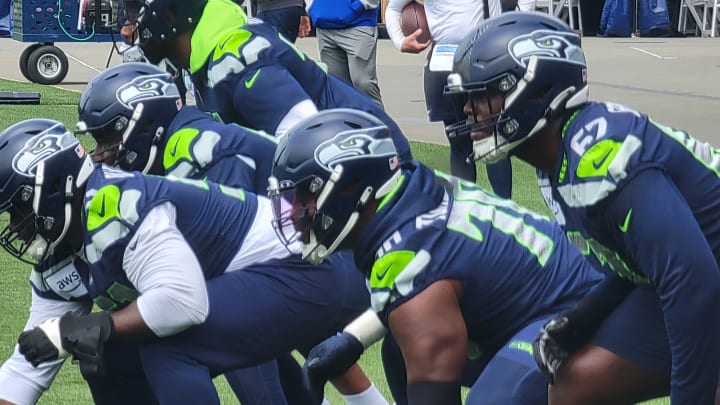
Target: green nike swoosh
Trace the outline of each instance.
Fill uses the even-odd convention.
[[[601,168],[607,159],[611,154],[613,151],[613,149],[610,149],[602,158],[596,161],[592,161],[592,164],[595,169],[597,169]]]
[[[621,232],[626,233],[628,229],[629,224],[632,213],[632,208],[631,208],[626,215],[624,222],[622,225],[619,225],[619,228]]]
[[[250,88],[253,86],[258,77],[260,73],[260,69],[258,69],[249,80],[245,80],[245,87],[249,89]]]
[[[177,152],[178,145],[180,141],[179,137],[174,144],[172,150],[170,151],[170,155],[174,158]]]
[[[392,264],[391,264],[387,266],[383,272],[377,272],[376,275],[376,279],[380,281],[381,280],[383,279],[388,272],[392,266]]]
[[[223,50],[225,45],[227,44],[229,40],[233,38],[233,36],[232,35],[228,35],[226,39],[220,44],[218,48],[221,50]]]
[[[99,210],[98,214],[100,218],[104,218],[105,216],[105,194],[103,194],[102,198],[100,212]]]

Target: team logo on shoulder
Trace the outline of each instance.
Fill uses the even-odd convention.
[[[76,139],[68,133],[54,134],[42,133],[29,140],[25,145],[14,157],[12,163],[13,170],[22,175],[35,177],[37,164],[48,157],[60,151],[70,147],[77,148],[78,144]]]
[[[517,63],[526,67],[530,57],[535,56],[542,58],[550,58],[563,59],[585,65],[586,63],[584,55],[578,43],[576,45],[577,37],[575,34],[546,30],[537,30],[530,33],[517,36],[508,43],[508,49],[510,54]]]
[[[314,155],[316,162],[330,171],[332,166],[344,161],[348,161],[366,156],[374,156],[391,155],[395,154],[393,144],[391,138],[383,139],[376,139],[365,133],[360,132],[356,133],[340,133],[328,140],[320,144],[316,149]]]
[[[161,75],[145,76],[139,77],[120,87],[116,93],[117,100],[128,108],[133,108],[137,103],[154,98],[181,98],[177,87],[168,82],[165,73]]]

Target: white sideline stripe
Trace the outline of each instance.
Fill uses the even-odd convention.
[[[98,73],[102,71],[101,70],[94,67],[77,58],[66,52],[64,53],[68,56],[67,57],[84,66]]]
[[[667,60],[678,59],[678,57],[675,57],[671,56],[665,57],[660,55],[641,48],[633,47],[629,47],[632,49],[637,51],[654,57],[658,59]]]

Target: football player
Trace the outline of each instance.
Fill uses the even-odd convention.
[[[245,189],[257,194],[265,194],[277,139],[273,136],[235,124],[224,124],[193,106],[184,106],[179,100],[178,90],[169,74],[151,64],[143,63],[126,63],[108,68],[93,78],[83,90],[78,107],[79,120],[76,133],[89,133],[96,142],[96,148],[91,154],[94,161],[120,167],[124,170],[186,178],[206,179],[227,186]]]
[[[579,36],[568,28],[564,22],[541,13],[510,13],[481,24],[459,48],[454,61],[454,74],[448,78],[448,92],[466,95],[467,131],[473,139],[475,158],[481,160],[511,154],[536,167],[542,184],[549,186],[550,200],[559,206],[558,215],[570,238],[615,274],[606,278],[607,285],[629,284],[651,290],[664,318],[665,333],[650,333],[642,329],[650,312],[639,309],[627,316],[625,327],[614,331],[629,340],[628,350],[617,354],[590,343],[565,360],[568,352],[592,334],[584,325],[604,300],[582,300],[586,310],[554,318],[544,328],[535,345],[539,364],[554,381],[549,393],[552,404],[603,403],[630,403],[669,392],[672,404],[713,404],[720,365],[720,351],[715,344],[720,336],[720,325],[712,321],[720,317],[720,240],[718,236],[720,189],[718,174],[718,151],[684,132],[661,124],[644,114],[618,104],[588,101],[587,67]],[[652,351],[667,339],[668,351]]]
[[[43,260],[63,246],[81,253],[88,267],[76,267],[81,286],[101,311],[82,316],[71,312],[47,320],[19,337],[19,350],[34,366],[73,355],[87,380],[107,372],[104,349],[125,342],[140,342],[139,353],[147,380],[160,403],[219,403],[211,377],[233,369],[256,365],[301,347],[306,347],[340,327],[321,317],[308,318],[305,314],[324,310],[327,318],[348,319],[335,304],[345,296],[346,272],[338,269],[352,264],[337,256],[329,266],[307,266],[273,235],[267,224],[272,216],[269,201],[249,192],[204,181],[165,178],[125,172],[103,165],[94,166],[76,139],[58,121],[34,119],[18,123],[0,133],[0,152],[6,183],[2,196],[4,213],[11,217],[3,244],[17,257]],[[331,292],[322,286],[333,285]]]
[[[12,189],[12,183],[2,191],[3,199],[10,194],[12,200],[4,200],[0,208],[4,220],[14,219],[0,234],[0,244],[13,255],[21,258],[26,262],[35,264],[30,274],[31,296],[30,314],[23,330],[28,330],[49,319],[60,317],[66,313],[85,315],[90,313],[93,303],[79,275],[87,273],[87,265],[67,243],[60,244],[53,253],[39,263],[36,253],[45,244],[37,238],[27,243],[21,242],[21,238],[27,238],[25,232],[32,233],[32,226],[23,219],[33,214],[28,203],[31,191]],[[135,344],[109,343],[104,349],[105,375],[89,377],[87,381],[94,403],[98,405],[119,405],[128,404],[149,405],[158,404],[148,384],[140,364],[139,353]],[[32,364],[25,359],[16,346],[11,356],[0,366],[0,405],[31,405],[36,403],[53,382],[65,359]],[[21,171],[29,162],[17,162],[16,167]],[[24,200],[24,204],[14,202]]]
[[[165,57],[176,65],[189,71],[196,90],[196,101],[201,109],[216,114],[225,122],[231,122],[279,136],[299,120],[323,109],[341,107],[364,110],[378,117],[391,128],[393,139],[403,161],[411,160],[409,143],[396,123],[381,109],[368,98],[350,85],[335,77],[327,74],[323,66],[303,53],[268,24],[256,19],[247,20],[241,8],[230,0],[156,0],[143,2],[138,17],[139,44],[148,59],[154,64]]]
[[[491,194],[472,183],[431,170],[417,162],[401,166],[387,127],[381,121],[361,111],[342,109],[323,111],[297,124],[279,143],[275,158],[269,194],[273,200],[278,234],[287,243],[300,239],[303,243],[303,258],[316,264],[337,250],[351,249],[359,269],[368,280],[372,306],[399,344],[407,371],[407,402],[411,404],[460,404],[460,383],[467,356],[485,358],[488,364],[473,385],[466,403],[479,404],[546,403],[548,386],[534,362],[530,342],[541,325],[558,310],[571,308],[602,277],[569,241],[556,223]],[[365,346],[370,329],[362,328],[363,334],[348,335],[346,330],[341,336]]]
[[[234,124],[223,124],[192,106],[179,107],[176,89],[168,74],[150,64],[138,63],[127,63],[109,68],[91,80],[81,95],[79,106],[79,128],[91,134],[98,144],[92,158],[130,171],[137,170],[152,174],[164,174],[182,178],[204,179],[235,188],[243,188],[257,194],[265,194],[276,143],[275,137]],[[359,366],[332,382],[348,395],[349,404],[359,401],[358,394],[371,403],[380,403],[381,395],[365,376]],[[352,270],[348,276],[355,281],[349,283],[343,301],[333,304],[338,308],[345,308],[342,314],[355,315],[369,304],[368,293],[356,272]],[[238,394],[246,399],[259,389],[243,379],[241,375],[248,375],[252,370],[243,370],[226,375],[231,385],[241,385]],[[315,312],[305,315],[325,317],[329,322],[334,322],[332,317]],[[295,361],[286,357],[281,364],[286,367]],[[287,391],[292,381],[282,380]],[[289,402],[308,402],[290,397]],[[310,347],[299,348],[305,355]],[[259,374],[267,376],[270,370]],[[283,369],[284,374],[292,370]]]
[[[472,144],[466,136],[456,136],[454,124],[462,114],[462,107],[447,101],[443,94],[443,89],[452,66],[447,63],[436,63],[449,53],[453,52],[461,39],[484,19],[500,14],[502,10],[502,0],[426,0],[422,3],[428,32],[424,32],[422,27],[407,35],[403,34],[401,19],[404,8],[416,0],[390,0],[387,5],[385,18],[388,35],[399,52],[419,54],[427,50],[423,71],[423,84],[428,121],[442,123],[450,146],[450,173],[475,183],[477,174],[475,161],[468,159]],[[486,165],[487,176],[494,192],[501,197],[510,198],[512,191],[512,168],[510,159],[505,159],[495,163]],[[424,42],[420,42],[422,36],[429,39]]]

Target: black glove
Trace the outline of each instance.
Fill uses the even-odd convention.
[[[599,327],[607,317],[635,288],[634,284],[613,275],[608,275],[588,294],[578,301],[575,307],[552,318],[542,327],[540,333],[533,343],[534,358],[540,369],[552,385],[553,385],[556,372],[566,359],[582,346],[588,343]]]
[[[68,353],[61,347],[59,328],[59,318],[51,318],[29,330],[22,332],[18,338],[19,352],[35,367],[45,362],[67,357]],[[49,336],[53,336],[52,340]]]
[[[555,375],[560,367],[572,352],[564,347],[559,341],[567,343],[566,336],[569,322],[566,316],[558,315],[545,323],[541,329],[539,334],[533,343],[533,355],[538,367],[550,384],[553,384],[555,380]]]
[[[325,340],[312,349],[306,358],[306,361],[303,367],[303,380],[306,387],[311,393],[314,398],[319,398],[318,404],[323,401],[325,383],[329,380],[333,379],[341,375],[358,361],[364,350],[362,343],[355,337],[349,333],[345,332],[341,332]]]
[[[79,364],[82,375],[86,379],[103,375],[103,359],[104,345],[113,333],[113,324],[110,312],[104,311],[84,315],[77,315],[69,311],[58,320],[52,319],[28,331],[23,332],[18,339],[19,350],[34,367],[43,362],[71,355]]]

